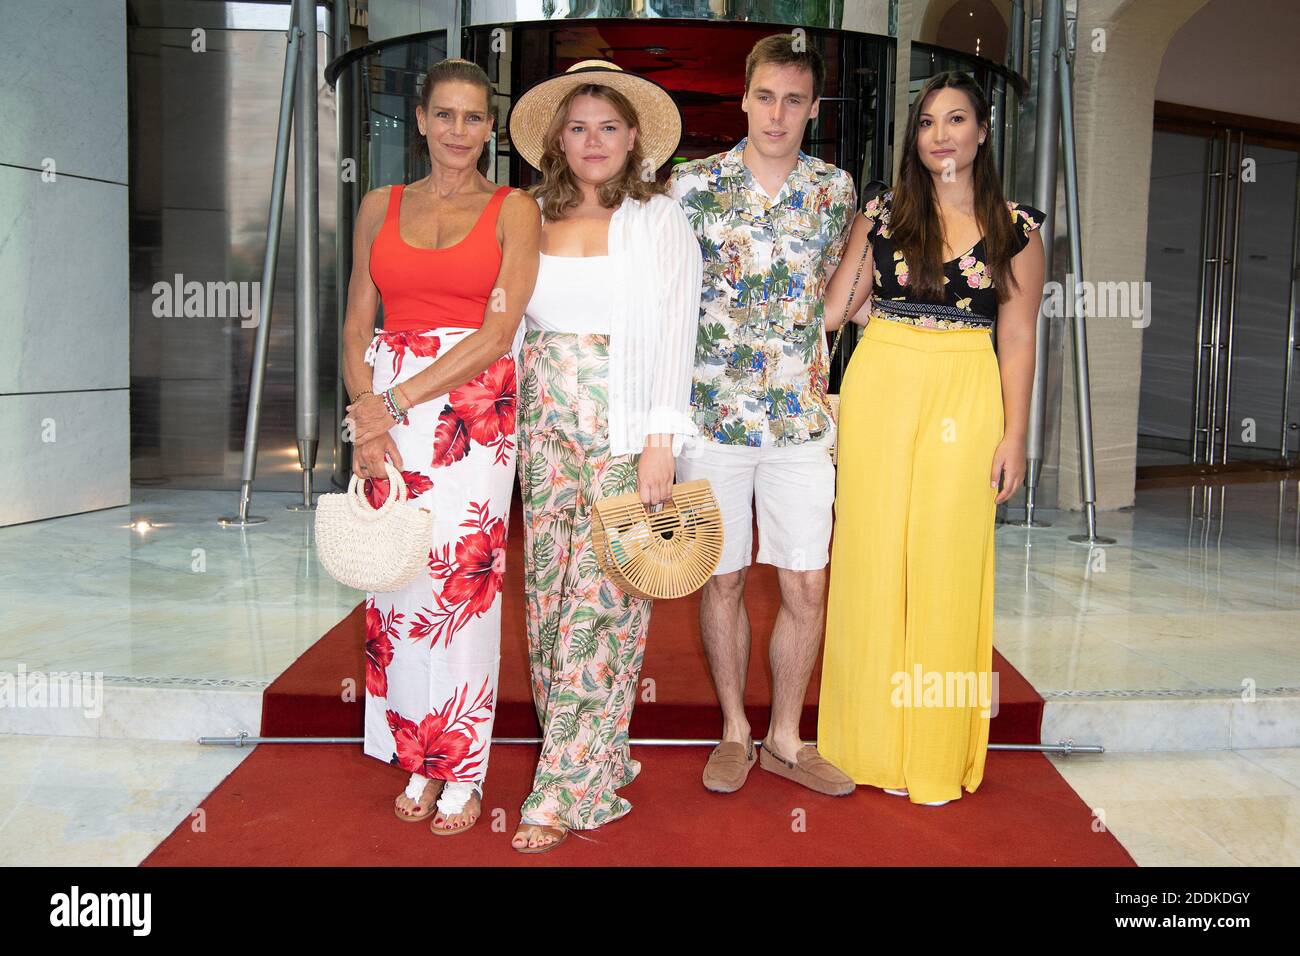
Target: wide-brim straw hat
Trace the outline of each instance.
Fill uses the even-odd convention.
[[[637,134],[643,154],[658,169],[672,156],[681,139],[683,125],[680,111],[668,91],[652,80],[626,72],[610,61],[594,59],[577,62],[564,73],[541,81],[528,89],[515,102],[507,119],[512,148],[532,166],[538,169],[545,150],[546,133],[564,96],[575,87],[587,84],[597,84],[615,89],[629,100],[636,109],[640,126]]]

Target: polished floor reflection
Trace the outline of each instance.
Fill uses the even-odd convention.
[[[1300,863],[1295,835],[1300,817],[1300,527],[1295,479],[1286,482],[1140,491],[1135,510],[1100,515],[1100,530],[1117,543],[1091,548],[1067,540],[1081,529],[1079,515],[1047,513],[1053,527],[1030,530],[999,527],[996,646],[1047,699],[1042,739],[1102,744],[1105,755],[1053,758],[1063,774],[1142,865]],[[253,510],[272,520],[244,531],[222,530],[215,519],[234,510],[234,494],[137,489],[132,506],[0,529],[0,673],[79,671],[103,678],[101,715],[60,708],[0,706],[0,863],[138,862],[249,751],[195,746],[196,735],[256,732],[262,689],[357,603],[360,596],[323,575],[310,548],[310,515],[285,510],[293,494],[259,494]]]

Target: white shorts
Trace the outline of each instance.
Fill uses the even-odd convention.
[[[751,564],[752,560],[796,571],[819,570],[829,563],[829,545],[832,528],[836,473],[830,454],[833,431],[816,440],[789,446],[747,446],[722,444],[698,436],[688,439],[676,464],[677,482],[708,479],[719,505],[724,527],[724,548],[714,575],[734,572]],[[759,534],[759,553],[753,558],[752,530],[756,505]]]

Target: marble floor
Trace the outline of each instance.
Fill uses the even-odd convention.
[[[1099,531],[1116,542],[1091,548],[1067,540],[1083,526],[1079,514],[1045,512],[1048,528],[998,527],[996,647],[1047,699],[1042,740],[1101,744],[1108,753],[1052,759],[1140,863],[1225,865],[1300,862],[1294,835],[1300,774],[1300,487],[1294,481],[1143,490],[1132,510],[1099,514]],[[194,745],[195,736],[257,732],[262,688],[355,605],[360,596],[323,575],[310,548],[310,515],[285,510],[293,494],[258,494],[254,509],[272,520],[244,531],[221,529],[215,519],[234,510],[235,494],[136,488],[131,506],[0,529],[0,673],[21,688],[34,674],[80,673],[95,706],[0,707],[0,862],[136,863],[250,751]]]

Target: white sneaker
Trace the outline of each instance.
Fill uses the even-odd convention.
[[[904,789],[889,789],[885,788],[884,791],[887,794],[904,797],[908,796],[908,790]]]

